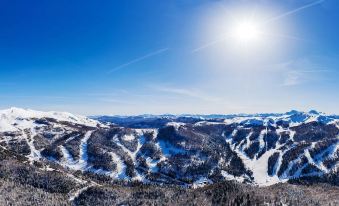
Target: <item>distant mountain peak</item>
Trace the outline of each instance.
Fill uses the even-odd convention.
[[[288,115],[294,115],[302,113],[301,111],[293,110],[290,111],[285,113]]]
[[[315,110],[311,110],[308,112],[309,114],[320,115],[322,113]]]

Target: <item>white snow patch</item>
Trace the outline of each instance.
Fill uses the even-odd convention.
[[[232,175],[223,170],[221,170],[221,175],[227,180],[234,180],[238,182],[242,182],[246,179],[242,176],[239,176],[239,177]]]
[[[210,184],[214,183],[209,179],[205,177],[201,177],[192,184],[192,188],[194,188],[194,189],[202,187],[209,184]]]
[[[80,189],[75,191],[74,193],[70,195],[69,201],[73,202],[71,201],[73,201],[78,197],[79,197],[80,194],[85,191],[90,187],[93,185],[89,185],[87,186],[86,186],[82,188],[80,188]]]
[[[60,164],[65,167],[67,167],[74,170],[85,170],[88,166],[88,161],[87,163],[88,158],[87,149],[87,142],[89,138],[90,138],[93,131],[88,131],[81,140],[80,143],[79,147],[80,147],[79,155],[79,159],[78,161],[74,160],[74,159],[67,149],[62,146],[58,146],[61,150],[64,158]]]
[[[71,167],[71,166],[76,164],[77,163],[67,149],[62,145],[59,146],[59,147],[63,155],[63,160],[61,164],[67,166],[67,167]]]
[[[113,160],[116,165],[116,170],[112,172],[111,172],[110,176],[116,179],[125,179],[127,178],[126,173],[126,166],[121,158],[116,154],[112,152],[110,152],[110,154]]]
[[[48,118],[52,118],[58,121],[63,122],[69,122],[73,123],[92,127],[96,127],[98,125],[105,126],[98,122],[99,121],[92,120],[86,117],[73,115],[74,114],[63,112],[49,112],[33,111],[35,110],[16,108],[14,107],[9,109],[4,110],[0,110],[0,132],[6,132],[17,131],[20,129],[28,129],[33,128],[37,125],[34,123],[34,119]]]
[[[131,141],[135,139],[135,136],[132,134],[127,134],[125,135],[121,138],[125,141]]]
[[[170,122],[165,125],[169,126],[173,126],[177,131],[181,126],[185,126],[185,123],[177,122]]]

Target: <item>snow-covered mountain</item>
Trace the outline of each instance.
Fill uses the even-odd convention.
[[[28,109],[24,109],[12,107],[12,108],[5,110],[0,110],[0,132],[20,131],[20,130],[33,128],[40,125],[38,120],[54,120],[60,122],[67,122],[69,123],[83,125],[91,127],[96,127],[98,123],[95,121],[86,117],[76,116],[72,114],[64,112],[46,112],[36,111]]]
[[[30,162],[47,161],[61,166],[72,171],[78,170],[96,175],[100,174],[115,180],[131,181],[136,180],[147,183],[175,184],[194,187],[226,180],[234,180],[251,184],[268,185],[293,179],[308,177],[323,177],[330,174],[337,174],[339,165],[339,116],[325,114],[314,111],[306,112],[293,111],[282,114],[228,115],[176,115],[125,117],[96,117],[96,120],[67,113],[51,112],[41,112],[16,108],[0,111],[0,146],[4,149],[28,157]]]

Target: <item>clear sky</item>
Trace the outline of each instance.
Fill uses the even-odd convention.
[[[284,112],[292,109],[305,110],[315,109],[328,113],[339,113],[339,2],[335,0],[185,0],[172,0],[164,1],[154,0],[92,1],[61,0],[55,1],[39,0],[1,0],[0,5],[0,110],[12,106],[44,110],[53,110],[66,111],[86,115],[103,114],[188,113],[211,114],[273,112]]]

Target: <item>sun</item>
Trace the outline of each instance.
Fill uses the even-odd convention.
[[[254,21],[249,20],[245,21],[235,22],[231,29],[231,34],[234,39],[241,43],[246,43],[246,44],[260,40],[261,34],[259,23],[258,23]]]

